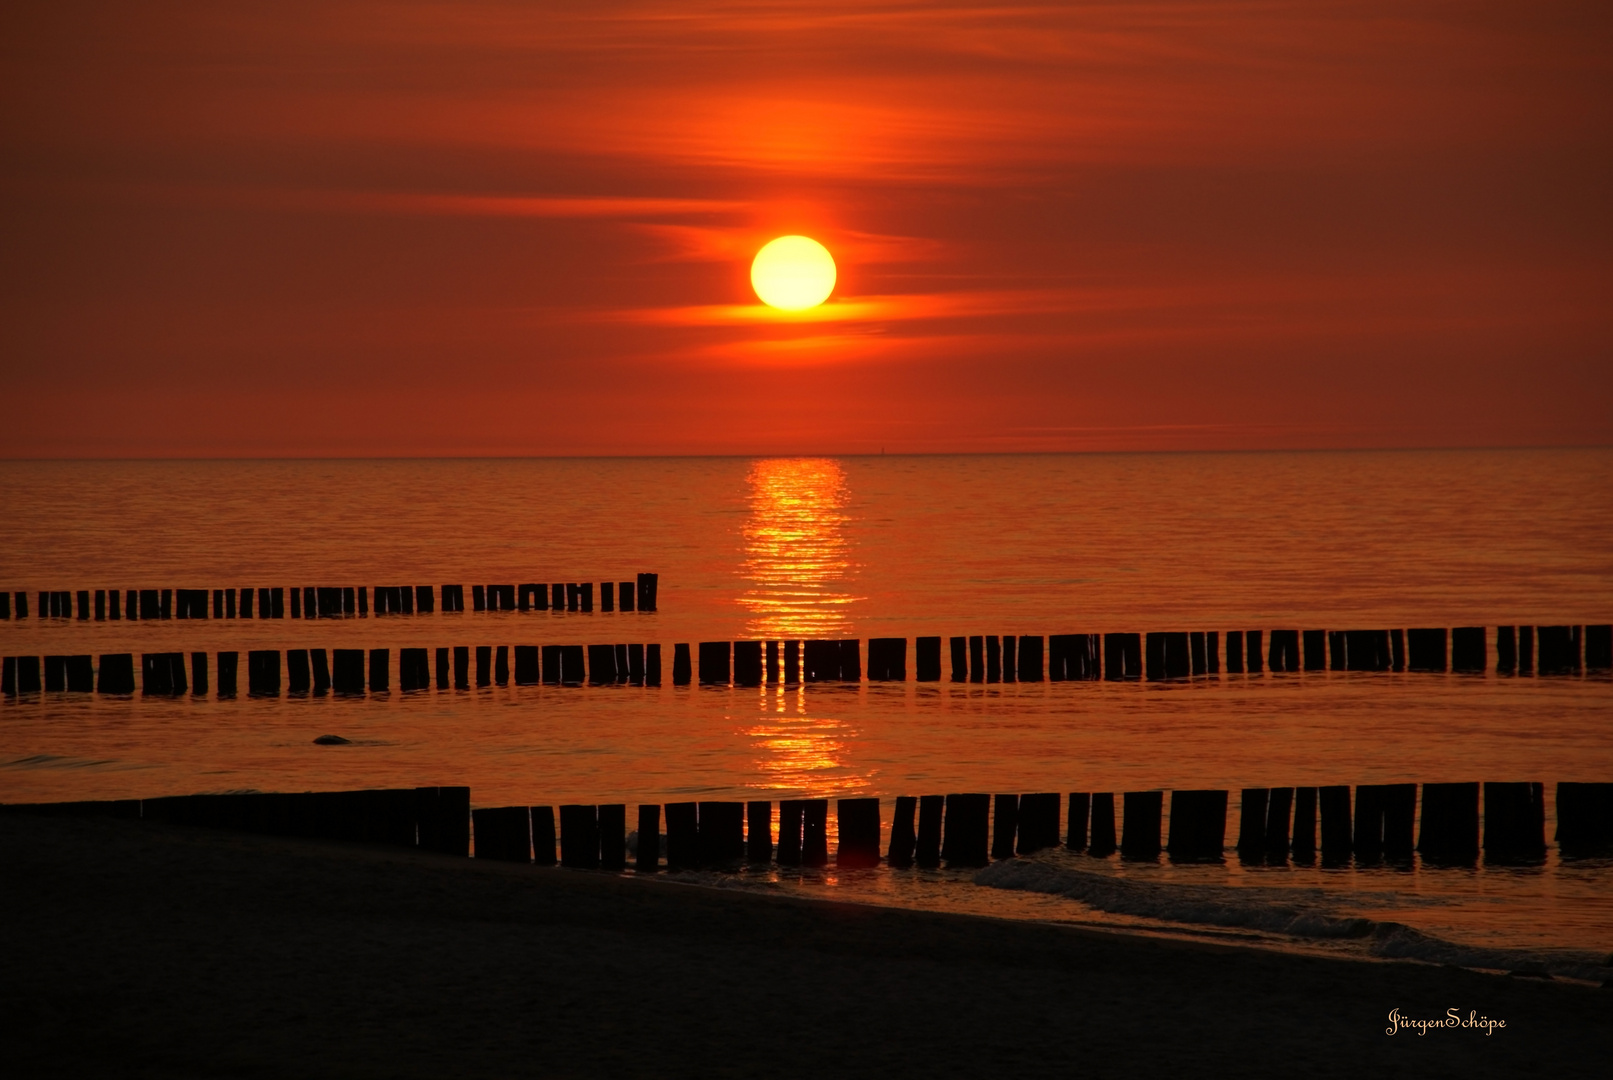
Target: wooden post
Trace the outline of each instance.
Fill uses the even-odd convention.
[[[1407,629],[1407,671],[1442,672],[1447,671],[1446,631],[1442,628]]]
[[[1515,675],[1517,671],[1517,646],[1516,627],[1508,625],[1497,627],[1497,661],[1496,670],[1498,675]]]
[[[1613,783],[1558,782],[1555,799],[1557,822],[1556,838],[1562,856],[1570,858],[1589,857],[1613,851]]]
[[[1017,681],[1017,639],[1012,635],[1004,635],[1001,640],[1002,664],[1002,681],[1006,683]]]
[[[399,676],[400,690],[405,692],[429,690],[431,685],[431,666],[428,648],[401,648],[399,652]]]
[[[539,647],[534,645],[516,645],[514,649],[514,680],[517,685],[538,685],[542,680]],[[446,669],[446,654],[444,650],[442,668]]]
[[[1613,625],[1606,624],[1584,626],[1584,671],[1605,671],[1613,669]]]
[[[1538,863],[1545,856],[1543,784],[1527,782],[1508,783],[1486,782],[1483,788],[1483,850],[1486,861],[1504,864],[1510,862]],[[1426,821],[1427,790],[1434,785],[1425,785],[1425,829]]]
[[[660,804],[640,804],[638,808],[637,823],[637,849],[635,859],[635,870],[639,873],[654,873],[659,869],[660,825]]]
[[[331,688],[331,676],[326,649],[311,649],[309,653],[312,670],[312,693],[320,696],[328,694]]]
[[[801,864],[803,831],[803,817],[804,803],[799,800],[782,800],[779,804],[779,826],[777,856],[777,862],[782,866],[797,866]]]
[[[99,661],[98,691],[103,694],[133,694],[135,689],[135,682],[132,653],[102,654]],[[220,693],[223,693],[222,653],[221,655]],[[13,665],[12,658],[7,658],[8,668]],[[16,683],[13,687],[8,693],[16,693]]]
[[[220,651],[217,657],[218,679],[217,695],[219,699],[234,698],[237,694],[238,652],[232,651]],[[107,657],[103,656],[101,667],[101,692],[106,693]],[[129,677],[132,692],[132,670]]]
[[[734,641],[733,646],[733,681],[735,686],[752,687],[761,686],[763,676],[762,655],[763,643],[759,641]]]
[[[609,871],[621,871],[626,869],[626,804],[602,804],[597,807],[597,816],[600,852],[600,868]]]
[[[886,861],[893,868],[907,868],[913,864],[917,841],[915,822],[917,799],[910,796],[899,796],[896,800]]]
[[[1458,627],[1451,630],[1451,670],[1460,673],[1484,673],[1488,666],[1487,634],[1485,627]]]
[[[1290,813],[1293,797],[1293,787],[1278,787],[1269,789],[1264,848],[1268,862],[1286,862],[1289,850]]]
[[[561,866],[576,869],[597,869],[600,865],[600,841],[597,811],[595,805],[567,804],[559,807]]]
[[[1112,633],[1103,635],[1104,667],[1103,677],[1105,681],[1129,681],[1140,680],[1142,676],[1141,651],[1141,635],[1136,633]]]
[[[878,798],[837,799],[836,809],[839,837],[835,864],[842,868],[866,868],[878,866],[880,859],[880,802]]]
[[[1068,796],[1068,804],[1065,847],[1072,851],[1085,851],[1087,847],[1088,823],[1091,801],[1090,792],[1071,792]]]
[[[941,680],[941,638],[936,635],[916,638],[915,648],[916,682],[937,682]]]
[[[701,685],[728,685],[730,681],[730,643],[726,641],[699,642],[699,680]]]
[[[940,867],[945,797],[941,795],[926,795],[919,798],[918,819],[914,858],[917,866],[930,869]]]
[[[1104,792],[1091,794],[1091,820],[1088,853],[1095,857],[1108,857],[1117,851],[1113,793]]]
[[[635,612],[636,602],[636,581],[620,581],[618,585],[619,611],[624,612]]]
[[[1264,668],[1262,653],[1262,631],[1258,630],[1245,631],[1245,638],[1247,650],[1247,671],[1251,674],[1261,674]]]
[[[384,648],[369,649],[369,689],[371,693],[388,692],[390,687],[390,654],[388,649]]]
[[[639,573],[637,577],[638,609],[642,612],[653,612],[658,610],[658,574],[652,573]]]
[[[1157,860],[1161,852],[1163,791],[1124,792],[1123,830],[1119,849],[1123,859],[1148,861]]]
[[[1227,799],[1227,792],[1223,790],[1178,790],[1172,792],[1167,850],[1171,862],[1219,862],[1223,860]]]
[[[286,653],[287,687],[288,693],[292,695],[307,695],[311,689],[311,672],[308,649],[288,649]]]
[[[862,677],[860,643],[859,639],[843,639],[838,642],[839,680],[849,682],[861,682]]]
[[[968,661],[967,638],[954,636],[950,638],[951,682],[960,683],[968,681]]]
[[[905,638],[871,638],[868,643],[868,681],[906,681],[906,649],[907,643]]]
[[[1320,815],[1321,853],[1324,864],[1337,864],[1347,861],[1353,848],[1352,825],[1351,790],[1346,784],[1319,787],[1318,800]]]
[[[766,655],[765,662],[766,666],[765,677],[768,685],[775,685],[780,682],[781,672],[780,642],[771,640],[766,643]]]
[[[472,812],[476,859],[482,859],[526,863],[530,861],[530,810],[526,805],[494,808],[478,808]]]
[[[280,654],[278,650],[251,650],[249,654],[249,696],[271,696],[278,697],[280,692]]]
[[[993,828],[990,849],[990,858],[1000,860],[1014,857],[1018,815],[1018,794],[997,793],[994,798]]]
[[[746,805],[746,858],[748,862],[765,864],[771,861],[773,852],[772,837],[772,805],[770,801],[749,801]]]
[[[985,652],[985,683],[1000,683],[1002,679],[1000,643],[997,635],[987,635],[984,640]]]
[[[1246,788],[1241,790],[1240,821],[1237,849],[1240,860],[1247,862],[1260,862],[1264,856],[1266,822],[1270,791],[1266,788]]]
[[[708,868],[733,868],[745,858],[744,827],[745,806],[742,802],[703,801],[698,804],[697,815],[701,864]]]
[[[683,686],[689,685],[691,681],[691,666],[690,649],[688,643],[677,643],[674,647],[673,678],[674,685]]]
[[[1417,783],[1382,785],[1383,825],[1383,845],[1385,858],[1400,861],[1409,861],[1415,849],[1414,838],[1414,827],[1417,798]]]
[[[784,643],[784,681],[787,686],[799,685],[802,680],[800,648],[800,641],[790,640]]]
[[[823,867],[828,865],[827,827],[828,799],[816,799],[803,801],[802,865],[808,867]]]
[[[556,851],[557,845],[557,834],[555,814],[552,806],[530,806],[530,815],[533,846],[533,860],[536,865],[545,866],[555,866],[558,862]]]
[[[581,605],[582,612],[592,612],[594,607],[594,591],[592,582],[584,582],[579,584],[579,589]]]
[[[949,866],[985,866],[989,861],[989,837],[990,795],[975,793],[956,793],[946,795],[942,856]]]
[[[1471,865],[1476,861],[1480,848],[1479,785],[1475,783],[1431,783],[1423,785],[1421,823],[1417,847],[1426,862],[1454,865]]]
[[[1019,797],[1016,851],[1021,855],[1026,855],[1045,848],[1059,847],[1061,796],[1055,792],[1024,794]]]
[[[1326,633],[1321,630],[1305,630],[1302,634],[1302,665],[1304,671],[1326,670]]]
[[[660,686],[662,682],[661,647],[659,643],[649,643],[644,646],[645,652],[645,673],[644,678],[646,686]]]
[[[1292,857],[1296,863],[1309,863],[1315,860],[1317,840],[1316,828],[1317,820],[1317,801],[1318,789],[1314,787],[1299,787],[1294,789],[1294,807],[1291,846]]]
[[[1243,631],[1229,631],[1226,635],[1226,673],[1231,674],[1244,674],[1244,648]]]
[[[606,581],[600,583],[600,611],[605,612],[615,612],[614,582]]]
[[[985,683],[987,674],[984,641],[983,636],[973,635],[968,638],[969,648],[969,682],[974,683]]]
[[[700,851],[697,802],[682,802],[666,804],[667,840],[666,863],[668,870],[682,870],[698,868]]]

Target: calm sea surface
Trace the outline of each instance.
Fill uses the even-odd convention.
[[[1495,780],[1613,781],[1613,684],[1606,679],[1350,673],[1225,675],[1179,683],[885,684],[752,690],[670,686],[671,643],[723,639],[1592,623],[1613,622],[1613,450],[1557,451],[713,459],[0,463],[0,587],[10,591],[629,580],[640,570],[660,573],[659,613],[464,613],[338,621],[0,622],[0,653],[25,653],[662,642],[668,671],[662,688],[503,687],[362,698],[119,699],[65,694],[0,704],[0,801],[153,796],[187,792],[469,784],[477,805],[880,795],[888,821],[895,795],[959,791],[1056,791]],[[1605,860],[1559,863],[1554,849],[1543,867],[1410,870],[1145,866],[1049,853],[1034,892],[992,888],[961,872],[752,873],[712,883],[1276,942],[1286,947],[1367,948],[1274,931],[1288,910],[1396,921],[1451,947],[1516,949],[1576,972],[1613,946],[1613,869]],[[1384,945],[1376,953],[1438,959],[1438,946]],[[327,732],[353,740],[348,748],[312,745]]]

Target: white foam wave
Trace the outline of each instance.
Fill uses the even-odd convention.
[[[1312,894],[1279,898],[1252,888],[1134,881],[1030,859],[1014,859],[991,864],[973,878],[977,885],[1063,896],[1105,913],[1185,925],[1244,929],[1301,940],[1359,941],[1367,955],[1387,959],[1406,959],[1471,968],[1494,969],[1534,975],[1553,975],[1602,982],[1613,978],[1607,957],[1585,951],[1489,948],[1462,945],[1399,923],[1352,916],[1317,901]]]

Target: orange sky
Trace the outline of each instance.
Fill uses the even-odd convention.
[[[1128,3],[1006,7],[867,3],[227,3],[86,4],[13,0],[0,15],[1,267],[0,456],[775,453],[1555,444],[1612,442],[1613,9],[1605,3]],[[805,318],[767,314],[748,289],[748,259],[767,238],[794,231],[820,238],[838,258],[841,282],[828,306]]]

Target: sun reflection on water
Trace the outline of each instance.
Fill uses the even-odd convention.
[[[759,752],[757,766],[760,776],[752,787],[790,797],[831,798],[861,793],[868,789],[871,777],[853,772],[843,759],[843,755],[858,733],[844,720],[822,717],[795,716],[770,718],[745,730],[745,734],[753,739]]]
[[[836,460],[823,458],[758,459],[749,472],[750,515],[743,529],[746,556],[739,572],[750,582],[738,602],[752,614],[746,628],[751,637],[774,640],[848,636],[852,630],[850,607],[861,599],[844,590],[853,568],[844,531],[848,493],[844,471]]]

